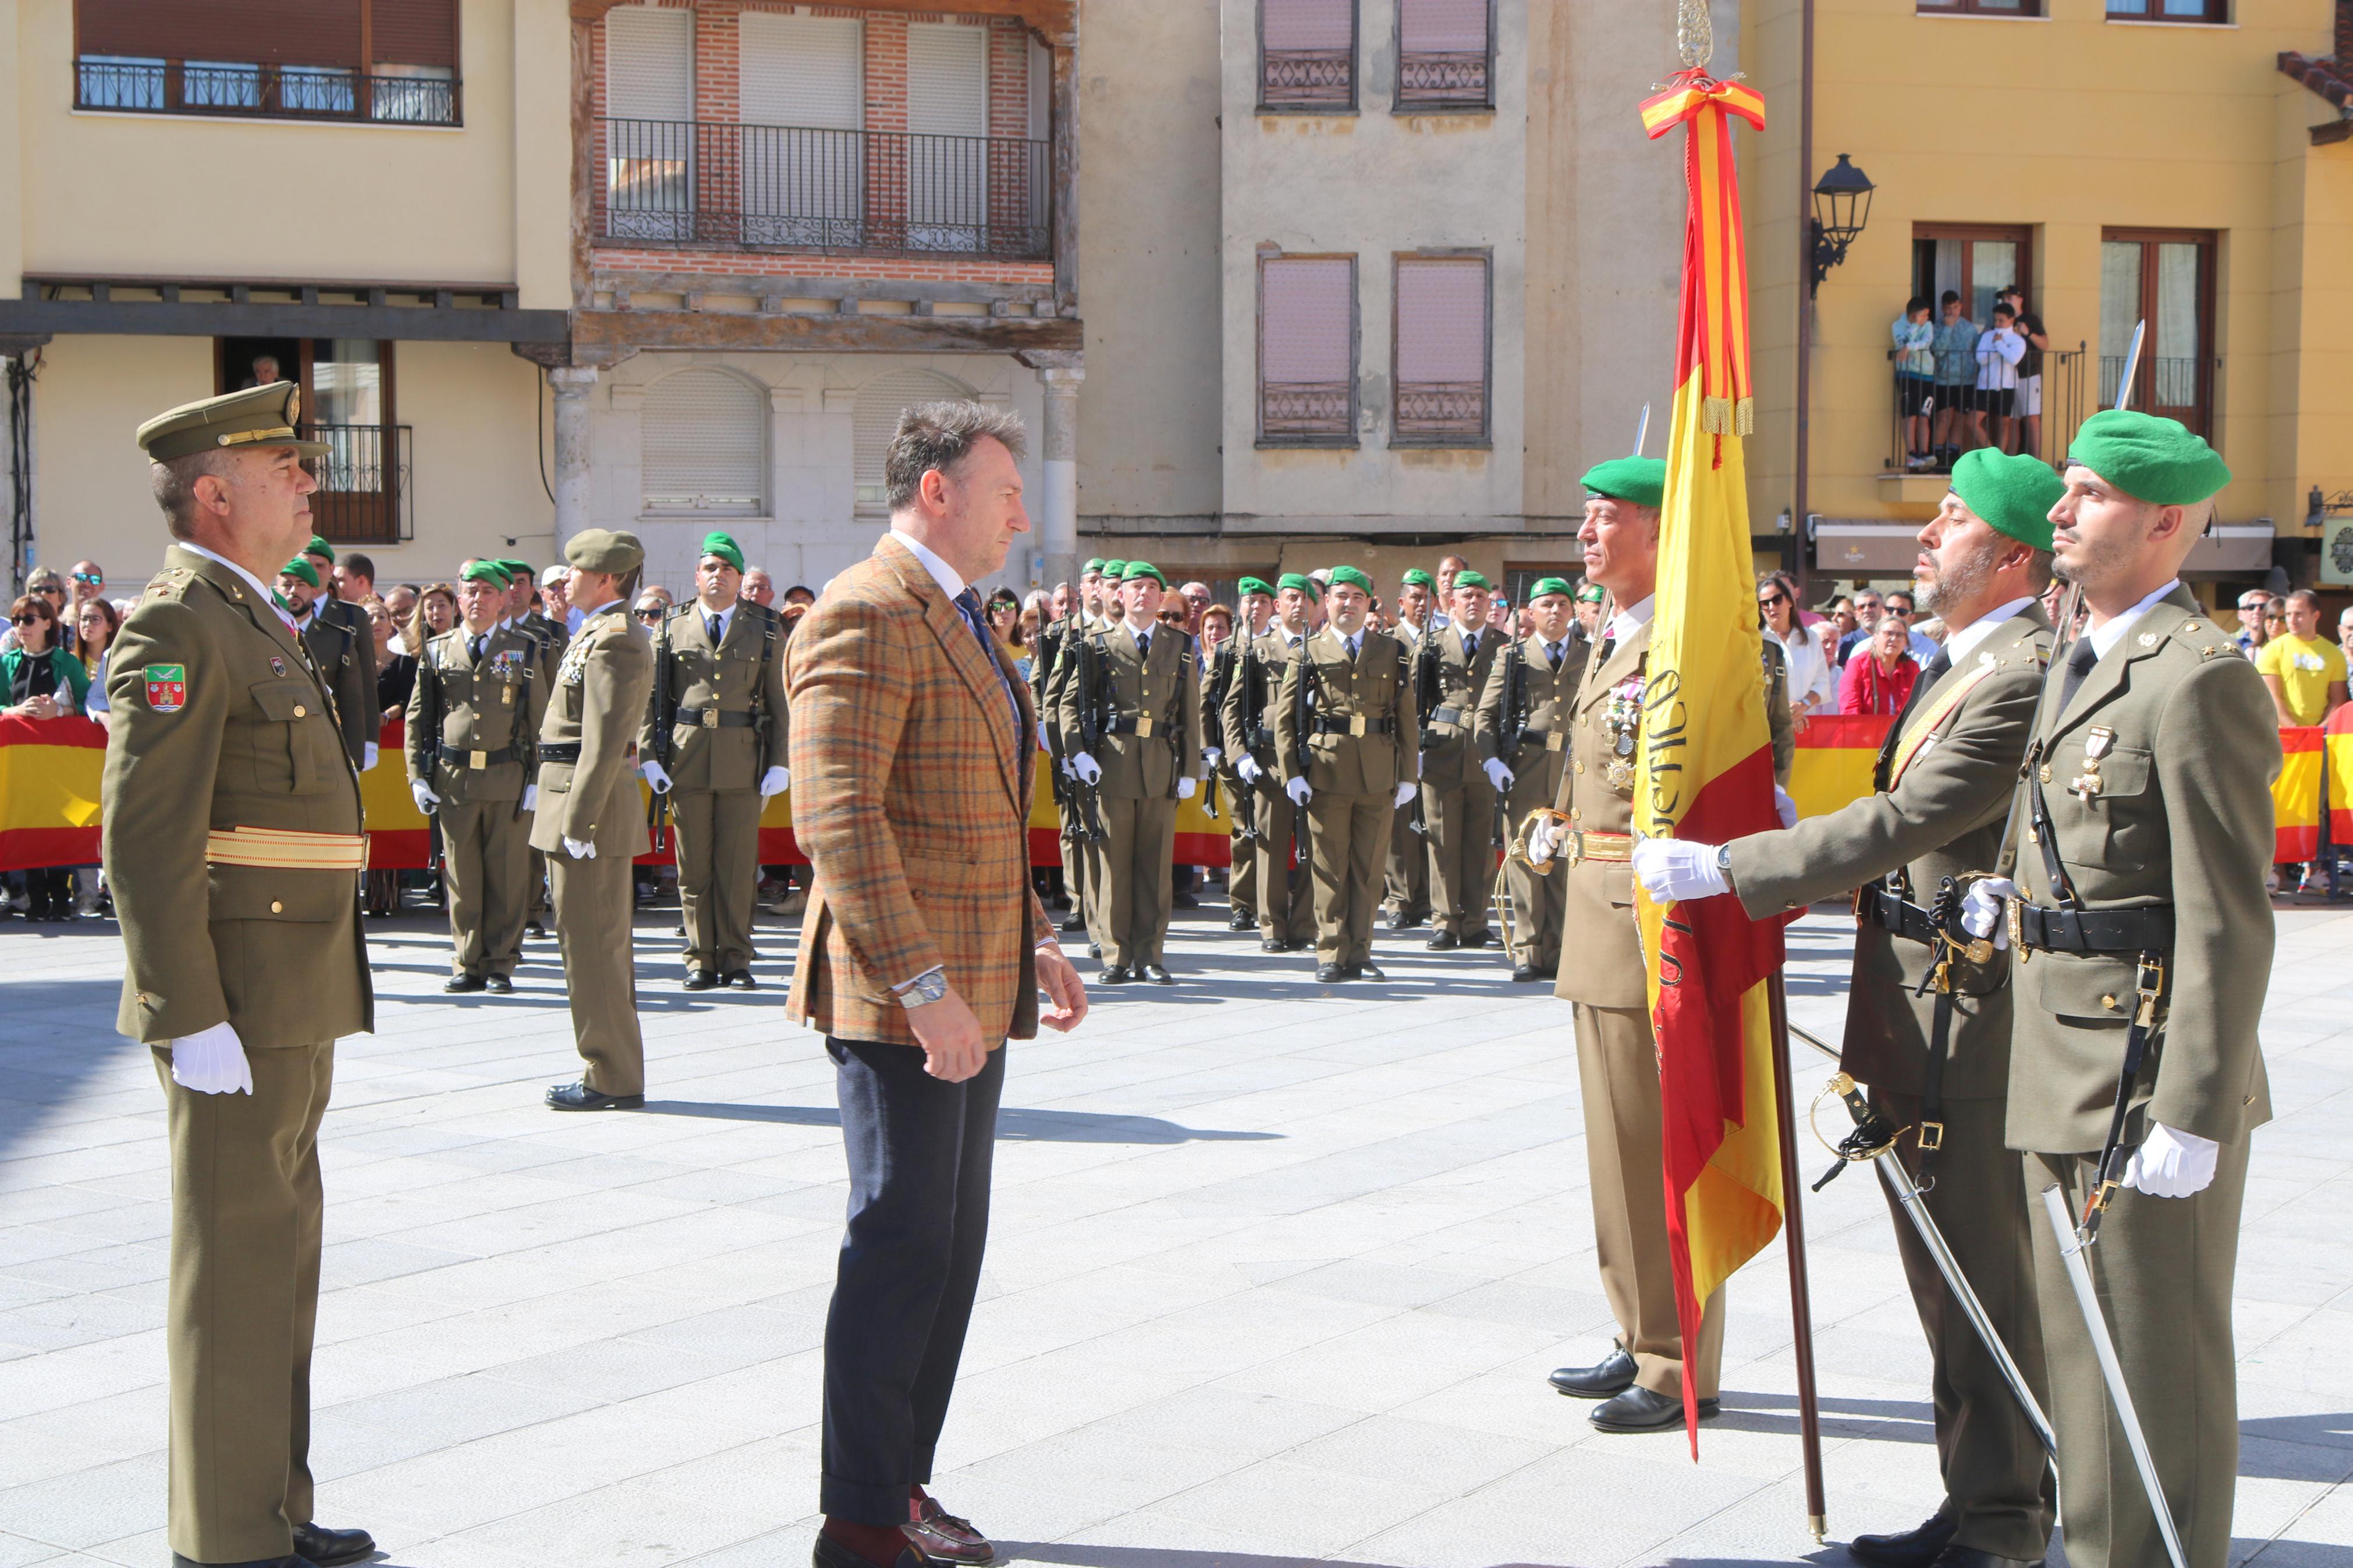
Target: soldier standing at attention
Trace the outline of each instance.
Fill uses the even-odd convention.
[[[1371,961],[1372,926],[1380,893],[1380,864],[1395,811],[1414,792],[1419,758],[1417,721],[1406,677],[1404,647],[1395,637],[1368,626],[1371,579],[1352,565],[1332,569],[1324,626],[1305,639],[1286,666],[1276,706],[1276,763],[1287,798],[1308,817],[1317,934],[1318,981],[1386,977]]]
[[[419,812],[438,816],[453,946],[449,993],[510,993],[530,903],[529,812],[533,801],[534,745],[544,714],[549,680],[540,663],[540,644],[500,618],[504,602],[502,563],[477,560],[461,568],[459,594],[462,624],[427,642],[406,709],[407,771]]]
[[[580,1081],[549,1089],[545,1103],[565,1112],[636,1108],[644,1101],[643,1045],[637,1013],[632,941],[632,859],[651,847],[632,756],[652,685],[652,648],[627,614],[644,562],[641,543],[628,531],[591,529],[565,542],[570,602],[585,615],[556,673],[540,734],[538,793],[531,842],[548,855],[558,933],[577,1049],[587,1066]]]
[[[347,632],[357,673],[351,682],[352,689],[366,698],[356,710],[343,702],[338,690],[339,724],[355,764],[363,772],[372,769],[377,760],[381,730],[375,701],[376,678],[375,647],[370,621],[363,606],[340,600],[333,592],[335,552],[323,538],[315,534],[308,540],[301,553],[310,562],[319,580],[320,592],[312,598],[315,616]]]
[[[1103,627],[1100,614],[1105,593],[1104,573],[1110,563],[1097,558],[1087,561],[1081,581],[1078,601],[1065,618],[1050,662],[1042,654],[1032,668],[1033,696],[1041,732],[1039,742],[1067,780],[1071,779],[1069,755],[1060,751],[1059,714],[1068,682],[1075,678],[1080,666],[1077,646],[1082,638]],[[1100,847],[1087,839],[1085,816],[1072,790],[1062,814],[1060,839],[1064,859],[1066,887],[1074,907],[1058,929],[1066,932],[1083,930],[1088,933],[1090,955],[1099,959],[1103,952],[1097,893],[1101,877]]]
[[[685,990],[701,991],[724,984],[753,990],[753,919],[758,873],[758,824],[764,802],[788,785],[782,626],[775,613],[739,598],[744,555],[731,536],[715,531],[704,538],[696,571],[697,598],[670,613],[657,635],[651,697],[638,742],[639,767],[650,787],[671,796],[682,919],[687,935]]]
[[[2044,461],[1983,447],[1957,461],[1938,516],[1922,530],[1915,582],[1920,604],[1949,630],[1878,753],[1872,794],[1824,816],[1718,847],[1678,839],[1644,840],[1634,850],[1635,873],[1655,897],[1681,900],[1732,892],[1758,921],[1862,888],[1841,1069],[1869,1086],[1871,1102],[1896,1127],[1936,1131],[1897,1145],[1958,1263],[2040,1402],[2048,1403],[2024,1184],[2003,1137],[2010,1079],[2013,996],[2006,969],[1956,962],[1940,994],[1935,980],[1948,950],[1931,912],[1945,882],[1992,868],[2031,730],[2052,636],[2038,598],[2052,578],[2050,511],[2066,487]],[[2052,1525],[2052,1499],[2042,1441],[1907,1219],[1894,1212],[1896,1242],[1934,1359],[1934,1414],[1946,1500],[1935,1517],[1913,1531],[1856,1538],[1848,1552],[1873,1568],[2042,1563]]]
[[[1253,642],[1264,635],[1272,616],[1274,589],[1256,576],[1244,576],[1239,580],[1236,624],[1228,641],[1212,657],[1213,668],[1222,659],[1225,683],[1220,687],[1213,675],[1207,689],[1203,718],[1211,750],[1219,753],[1232,785],[1234,798],[1228,809],[1229,930],[1239,932],[1255,929],[1261,923],[1256,839],[1244,837],[1245,815],[1240,798],[1248,788],[1238,771],[1240,753],[1235,747],[1224,716],[1237,702]],[[1254,801],[1250,825],[1255,828],[1265,815]]]
[[[117,1028],[151,1047],[166,1108],[173,1211],[165,1345],[169,1366],[169,1544],[179,1563],[338,1567],[375,1552],[368,1532],[318,1527],[307,1451],[323,1201],[316,1139],[332,1085],[334,1040],[373,1028],[373,997],[358,894],[366,852],[358,782],[306,650],[267,580],[308,538],[313,479],[300,464],[327,447],[296,439],[298,388],[279,382],[171,409],[138,429],[172,539],[160,573],[115,635],[107,670],[111,720],[102,795],[105,868],[121,925],[127,968]]]
[[[1430,855],[1426,831],[1416,829],[1412,796],[1396,812],[1387,856],[1385,897],[1390,930],[1409,929],[1431,918]],[[1424,620],[1428,616],[1433,632],[1448,626],[1447,616],[1435,613],[1437,591],[1431,574],[1415,567],[1402,574],[1398,594],[1398,613],[1394,635],[1403,644],[1410,661],[1419,647]]]
[[[1239,790],[1250,790],[1258,836],[1253,847],[1259,923],[1262,952],[1283,952],[1312,945],[1315,935],[1310,866],[1299,810],[1284,792],[1275,748],[1276,707],[1286,667],[1306,639],[1312,583],[1303,575],[1292,573],[1282,576],[1272,598],[1273,613],[1264,632],[1246,643],[1220,719],[1229,756],[1233,759]]]
[[[334,603],[322,595],[320,573],[308,555],[295,555],[281,567],[276,582],[279,597],[292,617],[320,677],[334,704],[336,723],[354,766],[364,771],[375,765],[382,725],[375,706],[372,631],[353,632],[344,617],[329,615]]]
[[[1504,843],[1512,844],[1528,814],[1556,800],[1567,765],[1569,717],[1589,649],[1573,637],[1572,600],[1565,579],[1546,576],[1531,587],[1532,634],[1504,651],[1482,691],[1474,738],[1491,787],[1504,795]],[[1557,978],[1566,900],[1564,878],[1538,874],[1516,858],[1506,861],[1503,875],[1514,912],[1513,978],[1516,983]]]
[[[2274,847],[2271,784],[2281,766],[2281,745],[2262,678],[2179,578],[2231,471],[2204,441],[2174,420],[2113,410],[2084,420],[2068,451],[2064,493],[2052,510],[2056,574],[2082,590],[2089,618],[2059,666],[2027,754],[2015,874],[1973,887],[1965,919],[1972,933],[2019,947],[2006,1141],[2023,1156],[2069,1562],[2078,1568],[2135,1568],[2166,1560],[2156,1522],[2115,1415],[2041,1196],[2054,1183],[2078,1223],[2096,1191],[2105,1205],[2094,1265],[2126,1384],[2141,1418],[2190,1568],[2221,1568],[2229,1554],[2239,1442],[2231,1297],[2253,1131],[2272,1115],[2258,1026],[2274,954],[2274,924],[2264,884]],[[2146,1070],[2123,1069],[2129,1033],[2154,1037]],[[2122,1191],[2103,1187],[2098,1172],[2111,1153]]]
[[[1077,777],[1098,789],[1106,837],[1101,857],[1105,984],[1141,978],[1158,984],[1173,983],[1163,958],[1172,904],[1172,862],[1176,804],[1197,792],[1202,766],[1201,694],[1192,642],[1181,629],[1155,622],[1166,584],[1157,568],[1145,562],[1124,563],[1117,600],[1125,618],[1116,629],[1097,633],[1082,642],[1080,672],[1065,685],[1058,721]],[[1102,732],[1092,739],[1104,756],[1092,755],[1082,733],[1082,703],[1103,717]]]
[[[1465,568],[1454,575],[1451,628],[1431,632],[1439,675],[1438,700],[1423,732],[1421,790],[1431,868],[1435,931],[1425,945],[1432,951],[1486,946],[1492,939],[1488,922],[1497,862],[1493,836],[1495,788],[1484,773],[1472,737],[1477,708],[1507,637],[1487,626],[1491,586],[1482,574]]]

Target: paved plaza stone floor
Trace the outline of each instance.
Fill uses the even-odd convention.
[[[1225,932],[1221,906],[1185,916],[1169,952],[1181,985],[1102,990],[1081,1033],[1011,1047],[988,1267],[934,1490],[1024,1562],[1082,1568],[1273,1568],[1324,1560],[1393,1568],[1845,1563],[1838,1539],[1915,1523],[1938,1501],[1924,1347],[1872,1176],[1853,1173],[1807,1203],[1833,1545],[1804,1534],[1783,1255],[1771,1249],[1731,1285],[1722,1417],[1704,1426],[1695,1466],[1679,1435],[1602,1436],[1544,1374],[1604,1352],[1567,1005],[1506,980],[1493,953],[1425,953],[1419,932],[1380,938],[1388,982],[1319,989],[1305,964]],[[343,1042],[322,1141],[328,1196],[313,1449],[322,1522],[371,1528],[392,1564],[805,1564],[815,1520],[821,1334],[845,1194],[830,1070],[818,1038],[783,1021],[792,931],[765,920],[759,994],[681,994],[670,913],[641,916],[637,932],[652,1092],[643,1113],[566,1118],[540,1108],[543,1087],[575,1072],[554,943],[533,942],[513,997],[445,998],[446,931],[420,912],[375,930],[379,1032]],[[112,1030],[122,955],[111,925],[39,928],[0,923],[0,1564],[164,1564],[166,1173],[160,1099],[149,1054]],[[2243,1450],[2232,1559],[2286,1568],[2353,1562],[2353,916],[2285,907],[2264,1035],[2280,1118],[2257,1136],[2237,1295]],[[1834,1038],[1843,1012],[1844,922],[1819,910],[1794,930],[1789,986],[1796,1021]],[[1827,1075],[1799,1047],[1800,1099]]]

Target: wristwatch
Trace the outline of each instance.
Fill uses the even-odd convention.
[[[895,994],[902,1006],[910,1010],[944,1000],[948,989],[944,968],[935,967],[896,990]]]

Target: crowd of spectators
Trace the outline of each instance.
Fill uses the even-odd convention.
[[[2011,286],[1997,293],[1985,324],[1969,318],[1958,291],[1947,289],[1934,305],[1924,295],[1911,298],[1891,329],[1896,419],[1905,447],[1904,468],[1915,472],[1946,472],[1964,451],[1990,446],[2010,454],[2042,454],[2044,359],[2051,343],[2041,319],[2026,310],[2022,292]]]

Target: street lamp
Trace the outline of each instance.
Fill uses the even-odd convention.
[[[1848,153],[1840,153],[1835,165],[1824,174],[1813,187],[1813,204],[1810,293],[1817,293],[1831,268],[1844,262],[1849,247],[1865,227],[1873,184],[1863,173],[1850,163]]]

